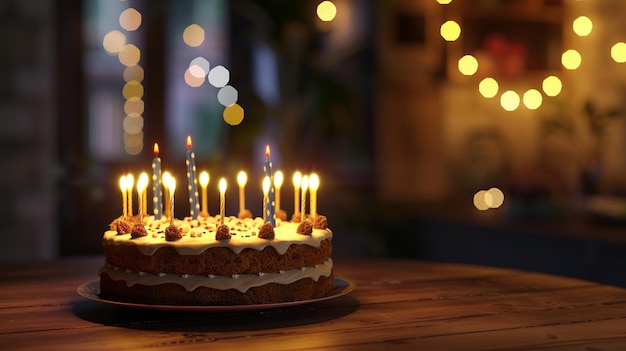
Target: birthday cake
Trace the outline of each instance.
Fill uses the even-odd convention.
[[[276,228],[261,219],[227,217],[222,221],[219,215],[177,220],[155,220],[154,216],[143,217],[140,224],[138,217],[121,217],[113,221],[103,237],[103,245],[106,262],[100,273],[101,297],[118,301],[148,304],[184,305],[226,305],[276,303],[318,298],[327,295],[333,286],[332,231],[328,229],[325,216],[317,215],[314,221],[307,219],[299,223],[277,220]]]

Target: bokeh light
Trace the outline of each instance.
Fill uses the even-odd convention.
[[[563,67],[564,67],[569,70],[574,70],[578,68],[581,64],[582,62],[582,57],[578,51],[574,49],[570,49],[566,51],[562,54],[562,56],[561,60]]]
[[[440,34],[444,40],[448,41],[450,42],[455,41],[459,38],[461,33],[461,29],[460,25],[456,22],[452,20],[449,20],[442,24],[440,28]]]
[[[124,46],[121,50],[118,55],[119,62],[128,67],[137,65],[140,60],[140,49],[133,44],[129,44]]]
[[[132,155],[138,155],[143,149],[143,132],[140,132],[136,134],[132,134],[126,133],[124,135],[124,147],[127,154]]]
[[[184,75],[184,79],[185,83],[189,85],[191,87],[199,87],[203,85],[205,81],[206,80],[204,75],[203,75],[199,77],[192,73],[192,69],[191,67],[186,69]],[[197,66],[192,66],[197,68],[199,67]]]
[[[437,0],[438,3],[442,5],[446,5],[451,3],[453,1],[451,0]]]
[[[485,190],[481,190],[477,192],[476,192],[473,197],[473,203],[476,208],[481,211],[484,211],[490,209],[489,205],[485,202],[485,194],[488,192]]]
[[[474,56],[470,55],[464,55],[458,62],[458,68],[460,72],[464,75],[470,76],[476,73],[478,69],[478,62],[476,58]]]
[[[124,111],[126,115],[134,117],[137,117],[143,114],[144,110],[144,102],[141,98],[135,97],[131,97],[131,98],[126,100],[124,104]]]
[[[230,125],[239,125],[243,121],[244,117],[244,110],[239,104],[233,104],[227,107],[226,107],[223,113],[223,117],[225,122]]]
[[[126,116],[123,121],[123,128],[126,133],[131,134],[136,134],[140,133],[143,129],[144,121],[143,117],[139,116],[139,117]]]
[[[560,94],[560,93],[562,89],[562,83],[560,79],[558,77],[554,76],[548,76],[543,80],[542,84],[542,88],[544,92],[547,96],[554,97]]]
[[[493,78],[489,77],[487,77],[482,80],[479,84],[479,91],[482,96],[486,98],[492,98],[496,96],[498,92],[499,88],[498,82]]]
[[[223,66],[219,65],[210,70],[208,76],[208,80],[210,84],[217,88],[221,88],[228,84],[230,77],[230,72]]]
[[[514,111],[519,107],[520,103],[520,99],[519,95],[515,92],[511,90],[509,90],[504,92],[501,96],[500,103],[504,110],[509,111]]]
[[[106,52],[111,55],[115,55],[119,53],[126,44],[126,36],[118,30],[114,30],[109,32],[104,36],[103,41],[103,47]]]
[[[133,98],[142,98],[144,93],[144,88],[142,84],[136,81],[130,81],[124,85],[122,92],[125,99],[129,100]]]
[[[133,31],[137,30],[140,26],[142,22],[142,16],[140,12],[133,8],[128,8],[121,13],[119,17],[119,23],[122,28],[128,31]]]
[[[586,16],[580,16],[574,20],[572,24],[573,30],[577,35],[582,37],[587,36],[590,34],[593,28],[593,24],[591,20]]]
[[[618,63],[622,63],[626,62],[626,43],[622,42],[618,42],[612,46],[611,49],[611,56],[614,61]]]
[[[490,207],[488,208],[498,208],[502,206],[504,202],[504,193],[498,188],[494,187],[487,190],[484,194],[484,199],[485,203]]]
[[[129,66],[125,68],[123,74],[123,78],[125,82],[133,81],[142,82],[144,78],[144,70],[141,66],[137,65],[133,65],[135,66]]]
[[[194,76],[199,78],[205,76],[209,73],[210,69],[210,64],[208,60],[203,57],[197,57],[191,61],[189,65],[190,71]]]
[[[191,24],[184,30],[183,35],[183,40],[188,46],[192,47],[196,47],[201,46],[205,39],[205,32],[203,28],[196,24]]]
[[[529,89],[523,94],[523,98],[522,99],[523,103],[528,109],[533,110],[539,108],[542,104],[543,99],[542,95],[538,90],[534,89]]]
[[[335,4],[331,1],[322,1],[317,7],[317,15],[321,21],[327,22],[332,21],[336,16],[337,10]]]
[[[227,107],[236,103],[238,99],[238,91],[233,87],[229,85],[226,85],[218,91],[217,98],[220,103],[221,104],[226,107]]]

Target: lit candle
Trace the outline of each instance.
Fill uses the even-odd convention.
[[[240,171],[237,176],[237,180],[239,187],[239,213],[243,213],[245,210],[245,186],[247,182],[247,176],[245,172],[244,171]]]
[[[268,196],[270,188],[270,178],[267,176],[265,176],[262,184],[263,196],[263,223],[267,222],[269,214],[268,211]]]
[[[132,174],[128,174],[126,178],[127,187],[128,205],[127,215],[131,217],[133,216],[133,192],[132,190],[134,186],[134,178]]]
[[[225,193],[227,186],[225,178],[221,178],[219,182],[220,202],[220,218],[222,226],[224,224],[225,206]]]
[[[268,220],[270,224],[274,227],[276,226],[274,213],[275,214],[274,190],[274,186],[270,183],[270,187],[267,201],[268,213]],[[270,149],[268,144],[266,147],[266,159],[264,165],[265,175],[270,178],[271,183],[273,177],[272,170],[272,164],[270,160]]]
[[[163,208],[163,195],[161,179],[161,160],[159,156],[159,147],[156,142],[154,145],[154,156],[152,163],[152,180],[153,202],[153,213],[156,220],[160,220],[162,216]]]
[[[119,183],[120,188],[122,193],[123,215],[123,217],[127,217],[127,187],[126,176],[121,176]]]
[[[186,163],[187,169],[188,189],[189,193],[190,215],[194,220],[198,218],[200,207],[198,200],[197,179],[196,173],[195,158],[195,153],[191,150],[192,144],[191,138],[189,135],[187,138],[187,144]]]
[[[276,208],[276,212],[277,214],[280,210],[280,190],[282,186],[284,179],[283,173],[281,171],[277,171],[274,175],[275,198]]]
[[[171,174],[169,172],[165,171],[162,175],[162,179],[163,189],[164,191],[163,198],[167,200],[164,203],[164,210],[163,212],[164,216],[171,216],[171,210],[169,198],[170,197],[169,184],[170,178],[172,178]]]
[[[311,195],[310,198],[311,216],[314,220],[317,214],[317,198],[316,194],[319,187],[319,183],[320,183],[318,175],[314,173],[312,173],[309,178],[309,187]]]
[[[305,217],[306,203],[306,194],[308,187],[309,182],[308,175],[307,177],[306,175],[302,177],[301,184],[302,193],[301,198],[301,213],[300,211],[301,217],[301,221],[303,221]]]
[[[140,176],[137,182],[138,202],[138,214],[141,222],[142,217],[145,213],[147,205],[147,199],[145,198],[147,185],[148,185],[148,176],[144,171]]]
[[[201,189],[202,194],[201,197],[202,206],[201,215],[205,216],[209,216],[208,207],[208,200],[207,187],[209,183],[210,178],[208,172],[204,171],[202,173],[201,171],[199,178]]]
[[[293,176],[294,192],[294,215],[298,214],[300,210],[300,204],[299,206],[300,196],[300,189],[302,177],[301,173],[298,171],[296,171]]]
[[[174,197],[176,186],[176,182],[175,178],[171,177],[170,176],[168,183],[169,183],[168,187],[170,204],[170,210],[171,214],[170,219],[170,224],[173,225],[174,221],[175,214],[174,207]]]

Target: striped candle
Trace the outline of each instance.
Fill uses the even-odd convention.
[[[187,138],[187,151],[186,158],[187,174],[189,197],[190,211],[190,215],[192,219],[197,220],[200,211],[200,207],[198,198],[197,181],[195,161],[195,154],[192,150],[192,145],[191,138],[189,135]]]
[[[161,160],[159,156],[159,147],[156,142],[154,145],[154,157],[152,161],[152,180],[153,202],[153,212],[155,219],[159,220],[162,218],[163,210],[163,199],[161,167]]]

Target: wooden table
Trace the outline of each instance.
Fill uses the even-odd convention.
[[[308,305],[257,311],[202,313],[145,310],[114,306],[85,299],[76,293],[77,286],[94,279],[104,259],[99,256],[42,263],[8,264],[0,265],[0,350],[148,350],[152,349],[275,350],[418,350],[489,350],[525,350],[530,348],[548,350],[626,350],[626,289],[566,278],[497,268],[386,259],[335,259],[336,274],[356,282],[357,287],[352,293],[335,299]]]

